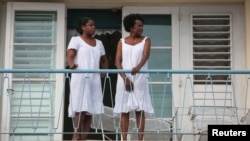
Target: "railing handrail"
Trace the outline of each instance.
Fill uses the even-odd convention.
[[[0,69],[0,73],[130,73],[131,71],[132,70],[118,69],[79,69],[75,70],[69,69]],[[158,74],[162,73],[181,74],[195,74],[199,73],[206,74],[215,74],[213,73],[220,74],[227,74],[225,73],[232,74],[250,74],[250,70],[186,70],[168,69],[150,69],[146,70],[140,70],[139,73],[158,73]]]

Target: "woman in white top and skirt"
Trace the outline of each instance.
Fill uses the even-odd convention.
[[[152,106],[149,92],[148,79],[148,74],[144,73],[137,73],[141,70],[148,70],[148,59],[150,55],[151,42],[150,38],[142,36],[143,28],[143,19],[137,14],[130,14],[125,17],[123,21],[124,27],[126,31],[130,33],[130,35],[122,39],[118,42],[117,49],[115,64],[117,69],[132,70],[131,73],[121,73],[118,75],[117,82],[115,99],[114,116],[121,116],[121,128],[122,136],[123,140],[127,140],[127,135],[129,123],[129,113],[134,110],[136,114],[136,121],[139,134],[138,135],[138,140],[143,140],[143,134],[145,126],[145,118],[154,115],[154,110]]]
[[[85,133],[80,134],[79,132],[89,132],[91,122],[93,114],[100,114],[104,113],[103,98],[100,74],[96,73],[71,73],[70,94],[70,98],[69,102],[70,102],[68,110],[69,117],[72,117],[75,131],[73,135],[72,140],[87,140],[87,134]],[[79,24],[77,30],[80,35],[75,37],[72,37],[69,43],[67,51],[67,62],[71,70],[72,69],[99,69],[101,63],[101,67],[107,70],[109,65],[108,60],[105,53],[104,47],[101,41],[94,38],[93,36],[95,32],[95,25],[94,20],[88,17],[84,17],[80,19]]]

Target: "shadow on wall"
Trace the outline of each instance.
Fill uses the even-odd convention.
[[[105,51],[106,53],[110,64],[109,69],[116,69],[115,64],[114,66],[116,52],[117,44],[120,39],[122,35],[121,32],[117,31],[116,31],[112,33],[107,33],[99,35],[95,35],[95,38],[100,40],[102,41],[105,48]],[[103,101],[105,106],[112,107],[114,107],[114,101],[116,89],[117,74],[110,74],[111,82],[106,82],[104,94],[104,99]],[[69,86],[69,82],[67,79],[65,82],[65,99],[64,104],[65,102],[64,109],[64,127],[63,132],[70,132],[72,133],[73,131],[72,119],[68,117],[69,94],[70,90]],[[91,139],[102,140],[102,135],[100,134],[89,134],[87,139]],[[71,140],[72,138],[72,134],[65,134],[63,136],[63,140]],[[115,140],[115,134],[108,134],[107,136],[112,139]],[[102,85],[104,85],[104,79],[102,79]],[[96,132],[92,128],[90,132]],[[109,83],[111,83],[111,89],[110,91],[110,87]],[[68,69],[68,66],[65,68]],[[102,130],[98,131],[100,133],[101,131]],[[113,103],[112,101],[111,99],[113,99]]]

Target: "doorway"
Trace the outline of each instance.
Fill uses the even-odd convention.
[[[78,35],[75,29],[78,23],[78,20],[82,17],[91,17],[95,21],[96,29],[96,33],[93,37],[102,41],[109,61],[110,66],[109,69],[115,69],[114,61],[115,57],[117,43],[121,37],[121,19],[122,17],[120,9],[67,9],[67,36],[66,49],[69,42],[72,36],[76,36]],[[111,81],[110,82],[107,80],[105,84],[103,78],[102,80],[103,88],[105,88],[103,101],[105,107],[109,108],[113,108],[114,104],[114,98],[117,74],[110,74]],[[64,127],[63,132],[73,132],[73,128],[72,119],[68,117],[69,94],[70,89],[69,86],[69,82],[67,79],[65,87],[65,95],[64,118]],[[103,138],[101,134],[89,134],[88,139],[100,140]],[[72,134],[64,134],[63,137],[64,140],[72,140]],[[111,134],[107,134],[108,138],[115,140],[116,136]],[[96,132],[92,127],[90,132]],[[98,132],[101,133],[101,129],[98,129]],[[109,84],[112,86],[110,88]],[[104,132],[109,132],[108,130]],[[68,68],[68,66],[65,67]]]

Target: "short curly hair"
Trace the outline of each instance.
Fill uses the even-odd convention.
[[[78,26],[77,24],[76,30],[79,34],[83,34],[83,31],[81,27],[83,26],[81,25],[86,25],[89,20],[94,20],[92,18],[88,17],[82,17],[79,21]]]
[[[138,14],[130,14],[126,16],[125,15],[123,22],[123,26],[124,24],[125,31],[130,32],[130,30],[134,25],[136,20],[138,20],[142,21],[143,24],[144,22],[144,21],[142,17]]]

